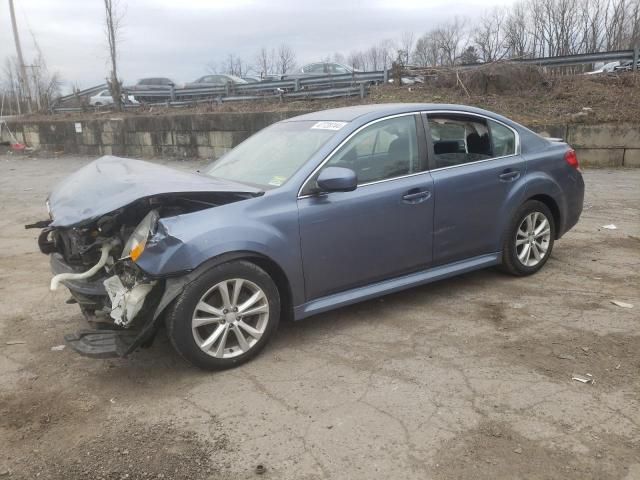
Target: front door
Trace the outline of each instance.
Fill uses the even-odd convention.
[[[434,183],[434,266],[500,251],[504,219],[511,214],[512,207],[523,202],[524,189],[515,188],[525,172],[525,165],[518,151],[516,132],[506,125],[481,116],[441,113],[429,113],[427,117],[431,172]]]
[[[358,187],[353,192],[318,193],[315,177],[308,181],[298,201],[300,232],[307,301],[313,299],[425,268],[430,264],[432,250],[433,182],[426,165],[421,119],[415,113],[374,121],[356,133],[331,156],[324,166],[340,166],[354,170],[358,176]]]

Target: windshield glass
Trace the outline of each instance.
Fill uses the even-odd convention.
[[[278,187],[284,183],[325,143],[336,134],[336,130],[345,125],[341,122],[298,121],[278,123],[264,129],[249,138],[209,166],[204,172],[211,176],[266,187]]]

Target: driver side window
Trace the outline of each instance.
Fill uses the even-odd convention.
[[[405,115],[385,120],[379,121],[363,129],[355,135],[332,156],[325,166],[335,166],[347,168],[354,170],[357,176],[359,185],[406,175],[417,172],[420,168],[419,163],[418,146],[415,115]]]

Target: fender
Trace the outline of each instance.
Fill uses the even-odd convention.
[[[556,233],[557,239],[565,230],[565,226],[567,215],[568,206],[566,197],[562,189],[556,180],[546,172],[536,171],[528,175],[527,184],[526,199],[542,195],[549,197],[554,201],[557,208],[557,213],[560,218],[557,218]]]
[[[185,276],[185,274],[242,256],[257,256],[265,258],[278,267],[284,274],[291,288],[291,299],[294,304],[304,303],[304,283],[297,216],[285,215],[286,221],[278,221],[272,217],[263,222],[251,217],[260,216],[261,212],[232,211],[237,209],[226,209],[222,207],[159,220],[156,232],[148,241],[144,252],[137,261],[138,267],[153,278],[166,279]]]

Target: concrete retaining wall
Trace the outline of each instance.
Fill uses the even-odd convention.
[[[259,113],[230,113],[120,117],[112,116],[104,119],[81,121],[59,120],[9,123],[9,126],[19,141],[35,149],[48,152],[91,155],[103,155],[110,154],[122,156],[147,157],[187,157],[218,158],[250,135],[271,124],[286,118],[300,114],[301,112],[263,112]],[[3,130],[2,141],[9,140],[7,132]]]
[[[588,167],[640,167],[640,124],[617,123],[615,124],[600,124],[590,125],[582,124],[552,125],[540,127],[531,127],[534,131],[545,136],[564,138],[576,151],[581,165]]]
[[[111,117],[99,120],[75,121],[62,119],[33,122],[16,122],[8,124],[19,140],[34,148],[49,152],[94,155],[108,154],[139,157],[196,157],[212,159],[217,158],[255,132],[277,121],[307,112],[213,113],[179,115]],[[592,125],[580,124],[556,124],[530,127],[535,131],[545,136],[564,138],[576,149],[581,165],[589,167],[640,167],[640,124],[621,123]],[[1,140],[9,140],[5,130]]]

